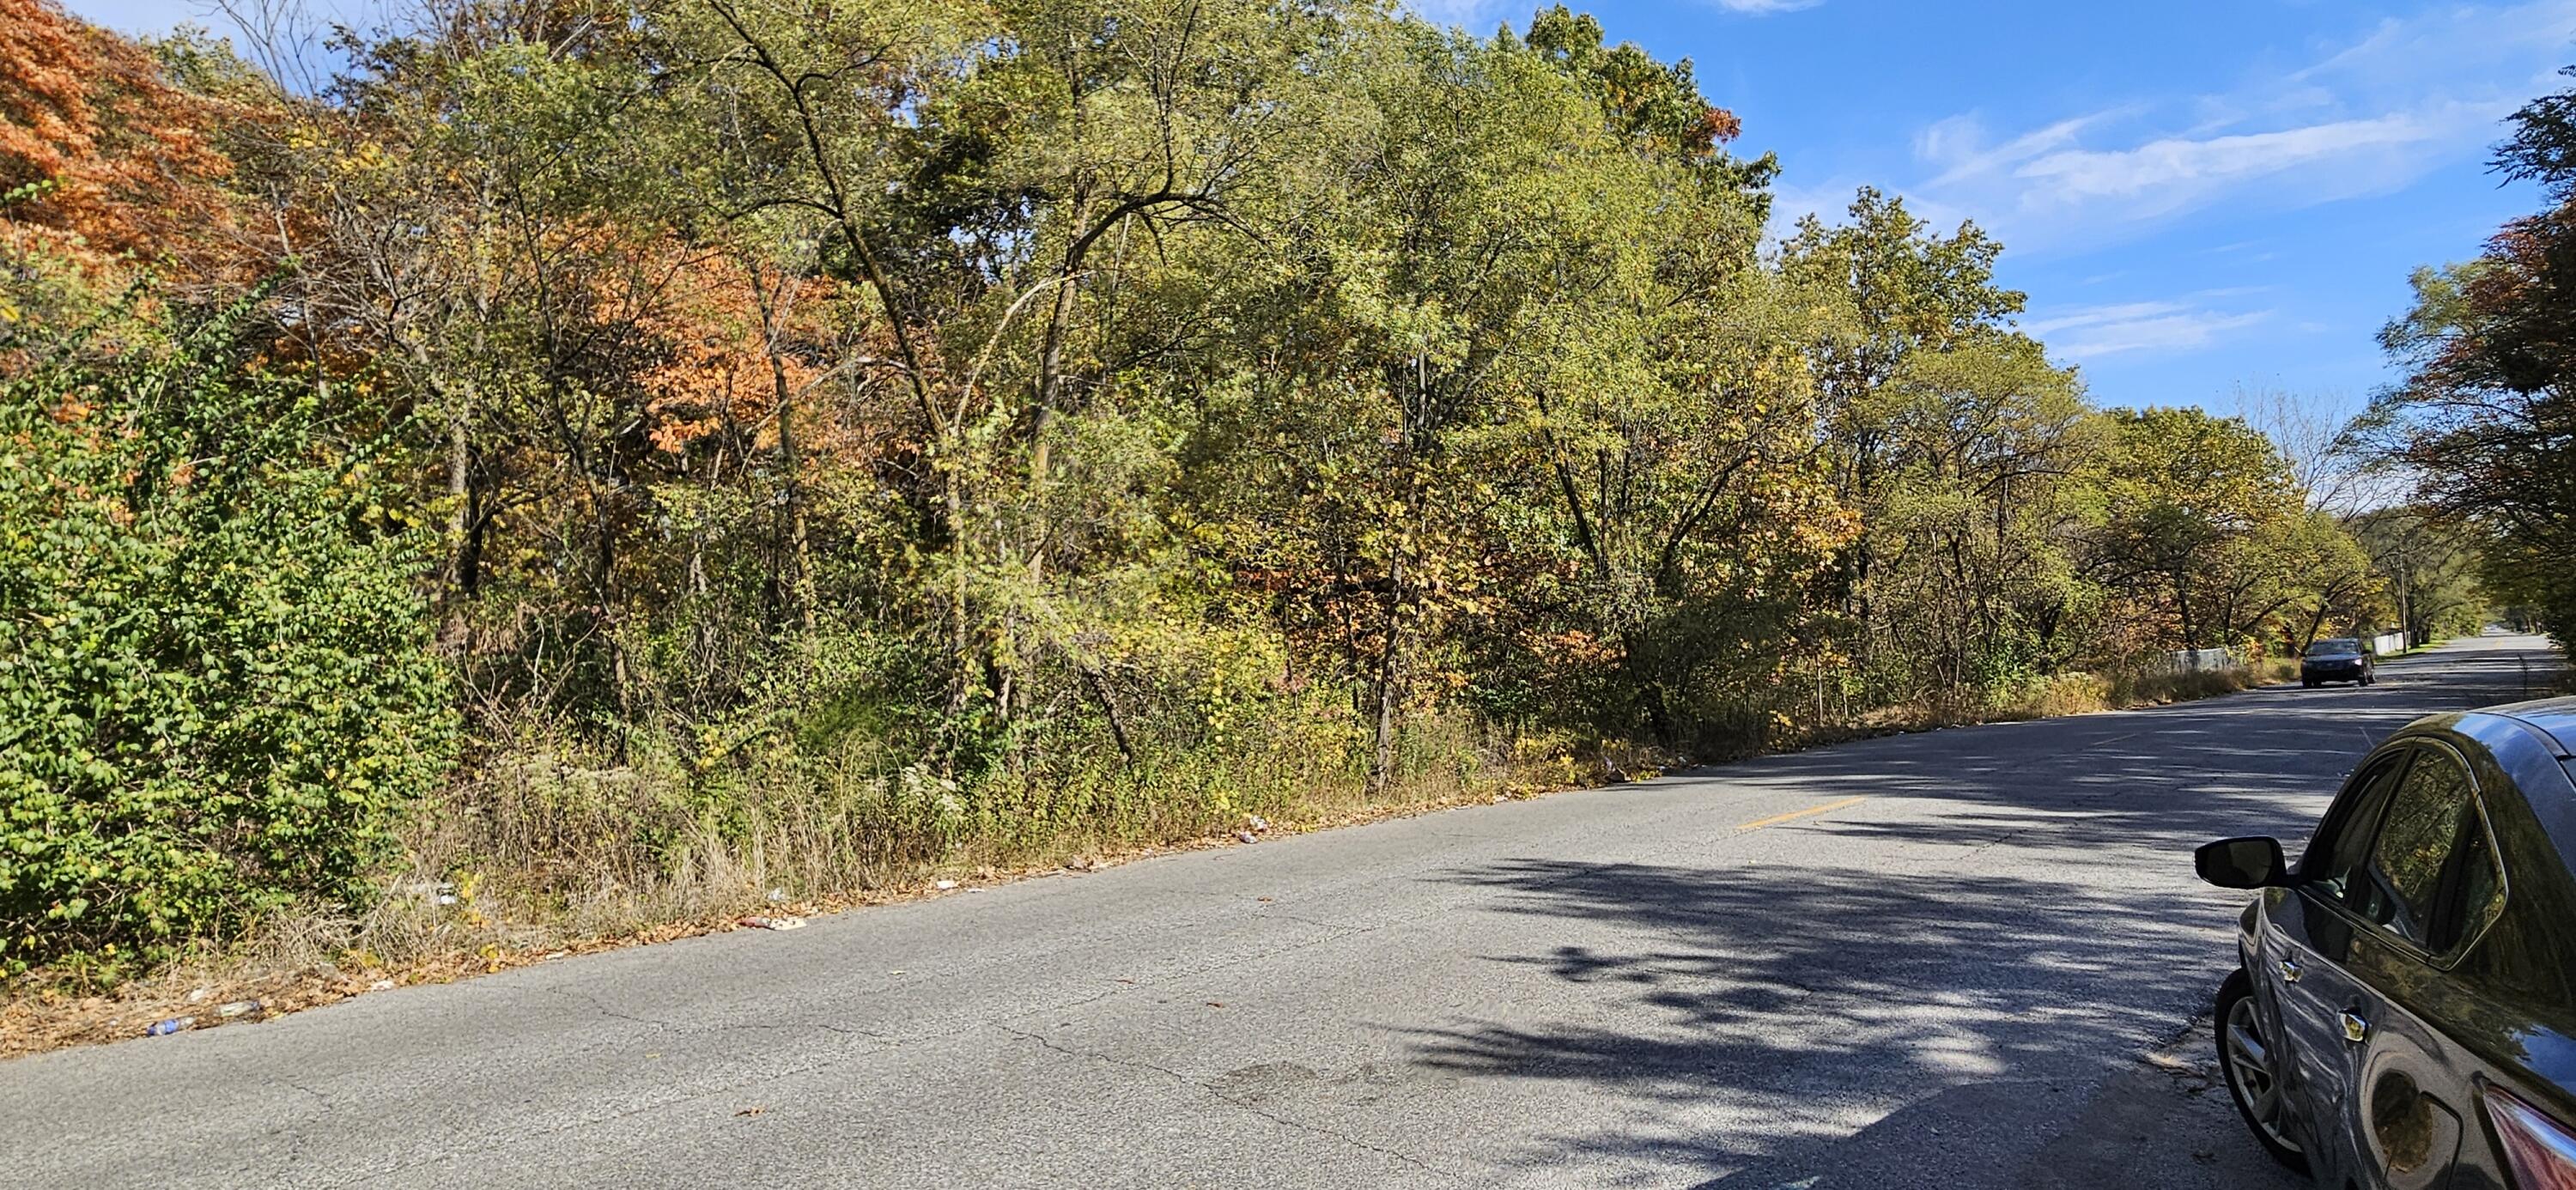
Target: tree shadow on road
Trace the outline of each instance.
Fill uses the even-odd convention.
[[[1503,911],[1565,919],[1587,938],[1611,937],[1627,944],[1567,943],[1542,954],[1489,956],[1595,989],[1606,1025],[1539,1027],[1478,1023],[1411,1031],[1416,1061],[1457,1075],[1580,1082],[1640,1106],[1636,1131],[1542,1139],[1517,1161],[1562,1168],[1611,1161],[1708,1171],[1732,1170],[1832,1136],[1906,1105],[1875,1088],[1920,1085],[1927,1078],[1959,1088],[2007,1081],[2036,1096],[2073,1096],[2110,1062],[2161,1039],[2217,981],[2217,963],[2176,966],[2170,956],[2214,952],[2207,921],[2183,921],[2115,896],[2075,893],[2065,884],[2012,878],[1820,873],[1794,882],[1682,867],[1519,859],[1456,874],[1452,878],[1498,890]],[[1920,1162],[1909,1157],[1895,1182],[1837,1181],[1833,1185],[1922,1185]],[[1836,1166],[1847,1177],[1869,1164],[1867,1154],[1844,1152]],[[1671,1120],[1708,1121],[1708,1126],[1673,1129]]]
[[[1960,802],[1934,815],[1822,817],[1796,827],[1846,840],[1881,866],[1609,863],[1526,857],[1452,870],[1437,879],[1491,890],[1493,911],[1560,922],[1563,941],[1541,952],[1484,956],[1581,988],[1582,1012],[1514,1015],[1406,1030],[1416,1062],[1460,1076],[1579,1083],[1631,1108],[1625,1127],[1531,1137],[1506,1162],[1530,1170],[1656,1169],[1728,1188],[2145,1184],[2135,1171],[2085,1162],[2137,1159],[2133,1150],[2069,1148],[2060,1133],[2081,1126],[2092,1090],[2177,1036],[2233,964],[2232,925],[2242,898],[2195,884],[2189,849],[2218,835],[2274,830],[2297,845],[2342,774],[2374,741],[2426,711],[2496,701],[2506,665],[2422,677],[2397,697],[2331,702],[2294,690],[2070,723],[1885,740],[1738,765],[1700,775],[1733,787],[1790,787],[1819,801],[1863,794]],[[1883,841],[1959,847],[1955,856],[1904,848],[1917,870],[1889,870]],[[1992,1168],[1996,1153],[2049,1154],[2039,1165]],[[2209,1145],[2250,1144],[2211,1123]],[[2186,1142],[2170,1161],[2215,1161]]]

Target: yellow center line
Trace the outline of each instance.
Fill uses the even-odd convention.
[[[1738,831],[1750,831],[1847,807],[1868,799],[1863,795],[1776,815],[1741,824]]]

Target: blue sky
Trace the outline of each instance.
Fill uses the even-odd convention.
[[[2109,405],[2199,404],[2230,413],[2238,385],[2329,395],[2354,409],[2391,375],[2371,336],[2406,305],[2411,268],[2470,256],[2502,220],[2537,206],[2528,187],[2500,187],[2484,165],[2505,113],[2559,84],[2553,71],[2576,60],[2576,0],[2431,4],[2343,0],[1943,3],[1932,0],[1604,0],[1589,5],[1615,40],[1635,40],[1660,56],[1693,58],[1705,93],[1744,118],[1746,151],[1777,150],[1785,167],[1777,202],[1784,220],[1809,211],[1837,213],[1864,182],[1895,192],[1941,223],[1973,218],[2007,244],[2002,279],[2031,295],[2024,322]],[[206,11],[191,0],[71,0],[73,11],[124,31],[155,30]],[[1528,19],[1528,2],[1416,0],[1429,15],[1479,29]]]

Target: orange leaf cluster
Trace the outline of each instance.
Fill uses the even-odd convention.
[[[0,193],[45,180],[53,183],[51,190],[1,213],[1,218],[50,231],[87,257],[172,251],[202,239],[226,201],[219,183],[232,172],[230,162],[211,140],[222,116],[214,102],[172,86],[152,56],[138,44],[70,16],[53,0],[0,0],[0,141]]]
[[[1698,131],[1704,142],[1711,145],[1731,142],[1742,134],[1741,118],[1727,108],[1709,106],[1702,117]]]
[[[808,389],[817,377],[815,341],[823,334],[813,319],[827,300],[819,280],[756,276],[728,256],[699,255],[677,266],[663,302],[638,321],[666,345],[667,359],[643,378],[651,397],[652,442],[663,451],[682,452],[694,441],[734,426],[748,430],[751,450],[775,445],[778,375],[772,372],[773,355],[791,395]],[[763,296],[772,314],[763,317]]]

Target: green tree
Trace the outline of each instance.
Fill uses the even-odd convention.
[[[2498,544],[2461,532],[2458,522],[2438,509],[2401,505],[2366,512],[2354,518],[2352,529],[2384,583],[2395,626],[2419,643],[2477,630],[2486,602],[2480,564],[2494,557]],[[2520,570],[2511,568],[2502,576],[2508,581]]]
[[[2408,372],[2405,381],[2376,400],[2359,429],[2367,441],[2415,481],[2419,503],[2492,544],[2485,561],[2498,586],[2538,609],[2543,622],[2564,641],[2576,630],[2576,501],[2576,400],[2568,395],[2576,333],[2576,175],[2568,149],[2576,139],[2576,91],[2539,98],[2512,116],[2513,134],[2496,153],[2499,173],[2540,183],[2551,207],[2505,225],[2472,262],[2414,274],[2414,307],[2383,329],[2380,342]]]
[[[2357,633],[2377,619],[2386,604],[2387,581],[2351,524],[2322,510],[2312,510],[2285,525],[2270,546],[2283,565],[2279,583],[2286,600],[2278,611],[2285,656],[2301,653],[2316,637],[2328,633]]]
[[[268,910],[297,902],[337,910],[366,904],[398,816],[444,781],[454,732],[445,669],[429,654],[426,610],[415,586],[425,535],[386,507],[380,441],[334,441],[327,412],[310,389],[238,371],[240,308],[180,333],[162,354],[95,361],[77,336],[14,334],[4,347],[36,361],[0,379],[0,725],[0,971],[74,957],[113,977],[198,940],[231,937]]]
[[[1893,473],[1901,466],[1894,422],[1908,398],[1893,386],[1918,356],[1933,355],[1995,331],[2024,305],[2024,294],[1995,285],[1992,272],[2002,246],[1970,222],[1944,237],[1904,207],[1903,201],[1864,187],[1850,206],[1850,222],[1831,226],[1809,216],[1781,248],[1780,268],[1790,283],[1837,296],[1844,318],[1814,342],[1813,366],[1820,392],[1824,441],[1844,502],[1860,512],[1865,527],[1882,521]],[[1879,614],[1871,601],[1872,581],[1885,541],[1866,527],[1842,553],[1832,595],[1853,620],[1863,665],[1870,664]]]
[[[2108,412],[2109,442],[2089,474],[2101,509],[2091,564],[2100,581],[2156,599],[2172,622],[2171,644],[2179,649],[2224,646],[2250,634],[2283,603],[2276,582],[2278,557],[2264,538],[2300,512],[2300,499],[2284,461],[2268,439],[2242,422],[2187,407]]]
[[[1951,698],[2055,670],[2073,658],[2060,633],[2083,597],[2068,546],[2080,528],[2070,478],[2088,461],[2099,436],[2071,373],[2047,364],[2040,344],[2020,334],[1985,332],[1910,358],[1876,395],[1875,465],[1883,493],[1866,530],[1876,541],[1872,571],[1863,591],[1886,647],[1879,652],[1888,668],[1903,668],[1908,695]]]

